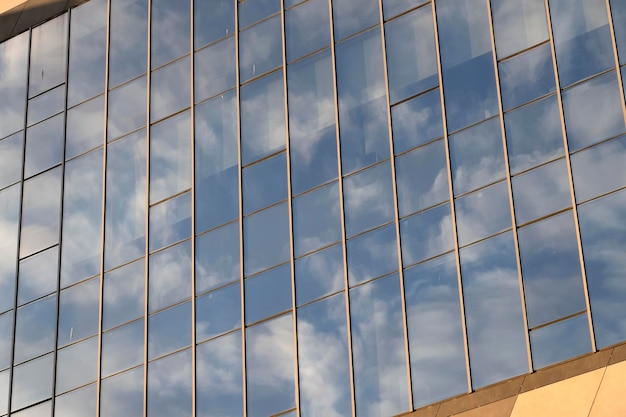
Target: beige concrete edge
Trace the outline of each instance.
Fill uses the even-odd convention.
[[[2,14],[23,4],[27,2],[27,0],[2,0],[4,1],[0,1],[0,14]]]

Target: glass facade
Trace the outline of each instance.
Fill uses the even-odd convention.
[[[626,107],[623,90],[626,65],[626,3],[615,0],[92,0],[0,44],[0,416],[297,417],[389,417],[626,341],[626,225]]]

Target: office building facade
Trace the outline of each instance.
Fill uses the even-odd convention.
[[[626,1],[603,0],[91,0],[21,29],[19,24],[46,7],[32,0],[5,13],[15,28],[0,45],[0,416],[110,416],[383,417],[423,410],[579,358],[598,357],[626,341],[626,136],[624,86],[626,55]]]

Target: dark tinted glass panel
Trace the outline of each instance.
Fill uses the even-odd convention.
[[[555,363],[563,361],[586,353],[591,352],[591,346],[589,328],[587,315],[583,314],[555,324],[529,332],[533,358],[533,365],[534,369],[539,369]]]
[[[402,327],[402,317],[399,280],[396,274],[350,290],[352,346],[359,346],[353,352],[355,395],[357,413],[364,413],[369,416],[380,417],[398,414],[408,410],[407,376],[404,338]],[[386,378],[379,378],[383,374]]]
[[[410,351],[414,406],[418,407],[467,391],[467,382],[464,347],[455,255],[449,254],[406,270],[404,276]]]
[[[190,148],[191,144],[190,134],[191,136],[190,115],[188,111],[167,120],[151,128],[150,147],[150,202],[154,203],[172,195],[190,188],[191,184]]]
[[[58,246],[31,256],[20,262],[19,269],[18,306],[43,296],[51,293],[55,291],[57,286],[58,270]]]
[[[323,0],[310,0],[297,7],[293,8],[285,12],[286,51],[287,61],[291,61],[295,59],[308,54],[324,47],[330,43],[330,34],[328,2]]]
[[[231,37],[222,41],[212,45],[196,53],[194,60],[194,100],[197,102],[213,96],[234,86],[236,82],[235,47],[235,37]]]
[[[277,314],[290,309],[292,305],[291,276],[291,269],[289,264],[286,264],[248,279],[245,282],[245,323],[252,323]]]
[[[142,319],[102,334],[102,359],[101,370],[102,376],[107,376],[120,371],[131,367],[143,363],[144,347],[144,320]]]
[[[191,256],[191,242],[187,241],[149,256],[149,310],[153,311],[167,306],[191,296],[191,269],[192,265]]]
[[[237,328],[241,326],[241,291],[239,283],[238,283],[210,293],[196,299],[196,337],[199,342]]]
[[[499,119],[495,118],[488,121],[472,127],[449,137],[451,170],[452,168],[454,194],[456,195],[468,192],[477,188],[505,177],[504,155],[502,145],[502,139]]]
[[[58,397],[55,401],[55,415],[59,416],[64,415],[75,415],[73,414],[84,416],[92,416],[96,415],[96,386],[94,384],[73,392]]]
[[[337,182],[301,196],[293,200],[293,219],[294,251],[296,257],[341,240],[340,196]]]
[[[3,98],[0,104],[0,138],[3,138],[13,133],[23,129],[25,117],[26,83],[28,55],[29,32],[25,32],[0,44],[0,94]],[[8,70],[13,67],[16,70]]]
[[[280,16],[276,16],[241,32],[239,39],[239,61],[240,81],[243,82],[263,74],[282,65],[281,21]],[[254,3],[253,0],[248,3]]]
[[[187,302],[153,315],[149,319],[148,326],[149,330],[148,339],[148,357],[152,359],[180,349],[191,344],[191,333],[192,329],[191,314],[191,303]],[[170,374],[170,383],[173,380]]]
[[[143,315],[144,297],[144,281],[145,261],[141,259],[130,264],[105,274],[104,277],[103,300],[103,329],[105,330]]]
[[[614,71],[591,80],[563,92],[563,100],[564,114],[570,151],[574,151],[591,144],[621,133],[625,130],[624,116],[621,110],[620,98],[616,75]]]
[[[239,216],[238,169],[238,146],[235,92],[234,91],[218,97],[195,108],[195,200],[196,232],[201,232],[227,222]]]
[[[22,176],[22,166],[23,144],[24,136],[22,131],[0,141],[0,189],[4,188],[20,180]]]
[[[61,163],[63,156],[64,116],[60,114],[52,118],[31,127],[26,130],[26,143],[25,158],[24,177],[27,178]]]
[[[56,315],[56,303],[57,299],[55,295],[50,296],[17,309],[16,319],[15,342],[15,349],[14,364],[19,363],[50,351],[54,348],[54,343]]]
[[[97,278],[70,288],[60,292],[59,320],[58,339],[57,343],[59,347],[97,333],[98,329],[99,311],[99,296],[100,280]]]
[[[243,209],[244,214],[259,210],[287,198],[287,173],[286,154],[283,152],[275,156],[248,167],[242,170],[242,175]]]
[[[111,0],[110,13],[109,80],[109,87],[113,87],[142,74],[146,72],[147,63],[148,19],[148,0]]]
[[[446,160],[446,151],[444,147],[444,142],[440,140],[401,156],[396,159],[396,174],[398,198],[398,208],[401,217],[437,204],[449,198],[448,176]]]
[[[343,250],[340,244],[329,248],[299,259],[295,263],[296,297],[297,304],[300,305],[340,290],[344,288]]]
[[[473,386],[479,388],[528,371],[528,366],[518,279],[513,239],[511,233],[507,233],[461,250],[460,256],[467,330]]]
[[[514,57],[499,64],[499,74],[503,106],[505,110],[518,106],[536,98],[555,91],[554,70],[549,43],[545,44]]]
[[[151,0],[151,67],[156,68],[190,51],[190,1]]]
[[[107,0],[95,0],[71,10],[71,27],[70,31],[69,54],[68,99],[68,106],[72,106],[77,103],[94,96],[104,91],[105,79],[107,12]]]
[[[379,6],[377,0],[335,0],[332,4],[332,8],[334,28],[334,36],[336,41],[340,40],[380,22]]]
[[[393,103],[406,98],[433,87],[438,84],[432,11],[429,5],[403,16],[385,25],[385,35],[388,71],[390,95],[390,101]]]
[[[153,251],[190,237],[191,231],[191,193],[188,192],[154,206],[150,207],[150,235],[150,240],[149,249]]]
[[[148,366],[147,395],[147,403],[148,415],[156,417],[169,417],[174,416],[187,417],[191,417],[192,413],[192,359],[191,352],[189,349],[184,351],[151,363]]]
[[[331,57],[329,51],[325,51],[311,57],[288,66],[289,135],[290,147],[292,193],[298,194],[338,176],[337,151],[334,105],[334,95]]]
[[[107,138],[110,140],[116,138],[143,126],[146,124],[147,101],[146,90],[146,78],[142,77],[110,92],[108,98],[108,123]]]
[[[238,2],[238,8],[239,26],[244,27],[249,25],[279,11],[281,7],[281,3],[280,0],[251,0],[249,1],[242,1]]]
[[[50,397],[52,393],[53,371],[54,366],[53,355],[50,354],[14,368],[12,389],[11,406],[12,411],[18,410],[26,406],[46,399]],[[44,411],[39,408],[39,412]]]
[[[196,372],[197,416],[202,417],[209,417],[215,415],[227,417],[243,416],[242,358],[241,345],[241,333],[238,331],[210,342],[196,346]]]
[[[298,336],[299,381],[301,412],[302,416],[330,415],[341,416],[351,415],[350,376],[346,326],[345,301],[343,293],[305,307],[298,310],[297,320]],[[318,348],[324,346],[323,350]]]
[[[347,253],[348,275],[350,285],[354,285],[365,281],[394,271],[398,269],[398,259],[396,231],[394,224],[364,234],[352,239],[347,242]]]
[[[289,224],[288,207],[286,203],[278,205],[253,215],[244,220],[244,269],[245,275],[249,275],[285,261],[289,259]]]
[[[380,30],[374,29],[340,44],[336,48],[336,62],[342,159],[342,168],[345,174],[387,158],[389,154],[388,134],[383,62]],[[361,4],[350,12],[366,9],[367,4]],[[333,4],[343,4],[338,2]]]
[[[239,279],[240,274],[239,223],[237,222],[228,225],[205,234],[196,238],[195,257],[195,269],[196,291],[198,293]]]
[[[442,0],[437,3],[437,19],[441,56],[443,82],[446,105],[448,130],[452,132],[476,122],[483,120],[497,113],[496,91],[487,8],[486,3],[481,0]]]
[[[189,80],[190,76],[190,58],[187,57],[166,66],[154,72],[151,77],[150,112],[150,121],[154,122],[167,116],[190,106],[191,102],[190,84]]]
[[[69,110],[67,114],[66,129],[66,148],[65,159],[67,160],[99,146],[103,144],[104,136],[104,95],[96,98]]]
[[[14,295],[16,280],[16,270],[18,250],[19,219],[20,209],[20,183],[8,188],[0,191],[0,223],[3,231],[0,235],[0,311],[5,311],[14,307]]]
[[[194,46],[197,48],[233,33],[235,25],[234,18],[234,11],[235,3],[230,0],[194,0]]]
[[[31,39],[31,48],[29,87],[29,97],[37,95],[59,84],[65,82],[67,61],[67,43],[69,14],[66,13],[37,27],[32,30]]]
[[[97,374],[98,348],[98,338],[95,337],[88,340],[65,348],[58,351],[57,356],[56,389],[56,394],[61,393],[96,380]]]
[[[454,245],[451,216],[450,205],[447,203],[442,205],[404,219],[400,223],[402,250],[402,259],[405,266],[421,261],[453,249]]]
[[[498,58],[505,57],[548,39],[548,34],[544,3],[542,0],[492,0],[491,5]]]
[[[249,417],[258,417],[272,415],[291,408],[295,406],[294,368],[293,370],[294,358],[293,321],[292,313],[250,328],[246,330],[247,401]],[[272,387],[267,386],[267,380],[272,381]]]
[[[100,417],[114,417],[122,415],[131,417],[141,417],[143,414],[143,393],[144,369],[141,367],[102,381],[101,386]]]
[[[392,125],[393,133],[394,153],[399,154],[416,146],[421,145],[443,136],[443,131],[440,95],[439,89],[433,91],[410,100],[396,105],[391,108]]]
[[[102,150],[97,150],[67,163],[65,167],[65,175],[63,205],[63,221],[61,259],[61,283],[63,287],[99,273],[101,256],[102,202],[102,167],[103,159]]]

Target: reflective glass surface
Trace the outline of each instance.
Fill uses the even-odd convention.
[[[286,155],[284,151],[282,153],[245,168],[242,171],[242,177],[243,209],[244,214],[256,211],[286,199],[288,190],[287,185],[287,172]]]
[[[58,394],[83,385],[96,380],[97,374],[98,348],[98,338],[94,337],[85,341],[59,350],[57,354],[57,366],[55,392]]]
[[[69,159],[102,145],[104,134],[104,124],[102,123],[104,112],[104,96],[101,96],[71,109],[67,113],[66,129],[65,160]]]
[[[289,242],[288,207],[286,203],[283,203],[248,217],[244,221],[243,229],[244,237],[244,271],[245,275],[249,275],[285,261],[289,259]]]
[[[49,399],[48,401],[26,409],[22,410],[18,412],[13,412],[11,415],[21,417],[38,417],[44,415],[50,415],[52,410],[51,406],[51,402]]]
[[[71,393],[68,393],[58,397],[55,402],[55,415],[74,415],[74,414],[87,416],[94,415],[96,411],[96,384],[91,385]]]
[[[150,121],[154,122],[183,109],[190,106],[191,99],[190,84],[189,79],[191,70],[189,56],[161,68],[153,73],[151,77],[150,112]]]
[[[121,136],[145,125],[147,108],[146,99],[146,77],[141,77],[110,92],[108,96],[108,117],[107,138],[110,140]]]
[[[187,241],[154,254],[150,255],[149,262],[149,278],[148,285],[149,289],[148,300],[149,310],[154,311],[190,297],[191,293],[191,270],[192,266],[191,255],[191,242]]]
[[[246,1],[238,2],[239,26],[244,27],[260,20],[280,10],[281,6],[281,2],[278,0],[254,0],[250,1]]]
[[[304,254],[341,240],[340,196],[337,182],[331,184],[301,196],[293,200],[293,228],[295,257]]]
[[[278,42],[281,38],[281,17],[277,15],[254,26],[241,32],[239,38],[239,42],[240,82],[244,82],[263,74],[275,68],[279,67],[282,63],[282,42]]]
[[[58,337],[57,343],[59,347],[70,343],[95,334],[98,332],[99,309],[99,292],[100,282],[99,277],[64,290],[60,292],[59,314]]]
[[[11,411],[18,410],[28,405],[50,398],[52,391],[53,371],[54,367],[53,356],[54,355],[50,354],[13,368],[13,374],[11,404]]]
[[[492,0],[491,7],[493,18],[494,33],[497,50],[497,54],[499,58],[505,57],[548,39],[548,34],[544,2],[540,0]]]
[[[0,225],[2,232],[0,235],[0,311],[5,311],[13,307],[14,303],[14,295],[16,280],[16,274],[19,227],[20,203],[20,185],[17,184],[13,186],[0,191]]]
[[[334,0],[332,3],[332,8],[335,40],[338,41],[373,25],[379,23],[380,19],[378,2],[375,0]]]
[[[30,57],[29,97],[37,95],[59,84],[65,82],[67,62],[67,49],[68,27],[69,15],[63,14],[32,30],[31,39]]]
[[[421,145],[443,136],[443,129],[441,109],[440,93],[437,89],[410,100],[396,105],[391,108],[392,126],[394,149],[394,153],[399,154],[416,146]]]
[[[31,127],[26,130],[26,143],[24,169],[24,176],[27,178],[39,173],[56,165],[60,164],[63,158],[64,126],[64,118],[62,114],[56,116]]]
[[[143,415],[143,391],[144,369],[140,367],[101,381],[101,386],[100,417],[113,417],[122,415],[129,416],[138,417]]]
[[[149,317],[148,326],[149,330],[148,337],[148,356],[150,360],[158,357],[185,347],[191,344],[191,303],[187,302],[160,312]],[[181,355],[186,356],[185,351]],[[170,383],[174,381],[170,380]]]
[[[194,47],[198,48],[230,34],[234,33],[234,9],[236,5],[232,0],[194,0]]]
[[[0,141],[0,189],[4,188],[20,180],[21,177],[23,146],[24,137],[22,132],[19,132]]]
[[[18,305],[21,305],[51,293],[55,291],[57,286],[59,253],[58,246],[49,249],[31,256],[21,261],[19,267]]]
[[[286,264],[245,280],[245,323],[252,323],[277,314],[290,309],[292,304],[291,295],[291,269],[289,264]]]
[[[296,303],[300,305],[307,303],[321,297],[343,289],[344,285],[343,253],[341,245],[336,245],[331,247],[299,259],[295,261]]]
[[[194,59],[194,100],[197,102],[213,96],[234,86],[236,82],[235,49],[235,37],[231,37],[214,44],[196,53]]]
[[[233,223],[215,230],[196,238],[195,255],[195,268],[196,292],[199,293],[226,283],[234,281],[239,279],[240,269],[239,223]]]
[[[390,225],[364,234],[352,239],[347,242],[347,260],[349,283],[353,285],[397,270],[398,264],[396,229],[394,225]]]
[[[145,261],[141,259],[130,264],[105,274],[103,286],[103,331],[143,315],[144,297],[144,281]]]
[[[56,303],[57,300],[56,295],[51,295],[45,298],[24,306],[17,309],[16,317],[15,344],[14,364],[19,363],[48,352],[54,349],[55,341]]]
[[[8,411],[8,395],[10,384],[9,374],[10,370],[5,370],[7,371],[0,372],[0,393],[3,393],[0,396],[0,414],[5,415]]]
[[[5,314],[0,315],[0,369],[5,369],[10,367],[12,358],[11,357],[11,348],[13,337],[13,311]],[[0,414],[4,412],[0,406]],[[1,393],[5,392],[0,388]],[[1,375],[0,379],[3,378]],[[0,385],[2,385],[1,381]]]
[[[101,372],[103,377],[143,363],[144,343],[144,320],[141,319],[128,324],[114,329],[107,332],[102,335],[102,357]]]
[[[63,111],[65,104],[65,98],[66,92],[65,85],[61,85],[31,99],[28,102],[28,108],[27,125],[32,125],[51,116]]]
[[[454,245],[450,204],[444,204],[404,219],[400,222],[400,226],[402,247],[402,259],[405,266],[421,261],[453,249]]]
[[[587,316],[583,314],[564,321],[553,324],[549,326],[534,330],[530,332],[530,339],[533,357],[533,364],[535,370],[574,357],[590,352],[591,348],[589,328]]]
[[[239,283],[237,283],[215,291],[196,299],[196,340],[201,341],[205,340],[235,329],[241,326],[241,289]]]
[[[148,45],[148,0],[111,0],[110,15],[109,87],[114,87],[146,72]]]
[[[151,0],[151,20],[150,24],[151,30],[151,52],[150,59],[152,68],[156,68],[164,64],[189,52],[190,48],[190,1]]]
[[[151,363],[148,366],[147,389],[147,408],[150,416],[159,417],[169,417],[174,415],[182,417],[190,417],[192,414],[192,363],[191,350],[186,350]]]
[[[154,206],[150,207],[149,220],[150,218],[149,232],[150,240],[149,247],[150,251],[153,251],[185,239],[189,237],[191,233],[191,193],[188,192]]]
[[[3,99],[0,103],[0,138],[3,138],[22,129],[24,124],[25,116],[25,111],[24,101],[26,97],[28,52],[29,34],[27,32],[1,43],[0,44],[0,95]]]
[[[327,46],[330,42],[329,10],[328,10],[329,2],[322,0],[308,0],[297,7],[290,9],[285,12],[286,57],[288,62]]]

